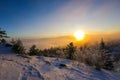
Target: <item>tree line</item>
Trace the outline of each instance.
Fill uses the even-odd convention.
[[[104,41],[103,40],[102,38],[101,41],[98,46],[99,47],[94,46],[96,47],[83,47],[85,46],[78,48],[75,46],[74,46],[73,42],[69,43],[66,47],[62,48],[58,47],[54,47],[47,49],[41,50],[36,47],[36,45],[31,46],[28,52],[26,52],[26,51],[21,40],[15,40],[17,41],[12,40],[11,43],[13,44],[12,49],[14,52],[19,54],[33,56],[35,55],[40,56],[52,57],[63,58],[67,59],[76,60],[80,62],[85,63],[87,65],[95,67],[97,70],[101,70],[101,68],[103,68],[109,70],[113,70],[114,68],[113,64],[113,60],[111,59],[111,55],[107,49],[107,46],[106,46]]]
[[[78,47],[75,46],[73,42],[71,42],[65,47],[59,48],[61,47],[52,47],[48,49],[41,50],[36,47],[36,45],[32,45],[27,53],[26,50],[24,46],[23,45],[22,41],[20,39],[16,40],[12,39],[11,41],[12,47],[12,49],[15,53],[24,55],[35,56],[33,55],[41,56],[52,57],[63,58],[67,59],[76,60],[80,62],[85,63],[87,65],[95,67],[97,70],[101,70],[103,68],[108,70],[112,70],[114,69],[114,65],[113,64],[114,60],[111,58],[112,56],[110,53],[109,46],[105,44],[104,40],[102,38],[100,42],[97,46],[93,46],[89,47],[85,45]],[[0,29],[0,43],[4,43],[6,42],[5,38],[9,38],[8,37],[6,33],[6,31]]]

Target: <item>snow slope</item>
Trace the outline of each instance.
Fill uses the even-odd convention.
[[[28,56],[24,56],[18,55],[13,53],[10,48],[6,48],[2,46],[0,46],[0,80],[120,80],[120,73],[117,73],[104,70],[100,71],[98,71],[91,67],[85,66],[84,64],[69,60],[65,59],[50,58],[46,57],[32,56],[33,57]],[[66,67],[64,66],[60,66],[60,64],[64,64],[68,66]]]

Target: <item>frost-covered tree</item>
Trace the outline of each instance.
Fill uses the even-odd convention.
[[[6,40],[4,38],[8,38],[6,31],[3,30],[0,28],[0,44],[3,41],[3,42]],[[3,40],[4,40],[4,41]]]
[[[36,48],[36,45],[33,45],[30,49],[28,53],[28,54],[32,56],[33,55],[38,55],[39,53],[39,49]]]
[[[14,43],[12,48],[14,52],[18,53],[19,54],[25,54],[25,49],[21,40],[17,39],[19,40],[15,41],[15,43]]]
[[[111,55],[108,53],[103,54],[105,55],[105,62],[103,68],[109,70],[113,70],[114,69],[113,62],[111,59]]]
[[[106,50],[105,41],[104,43],[103,39],[101,39],[100,46],[100,51],[104,65],[103,64],[103,68],[109,70],[113,70],[114,66],[113,67],[113,62],[111,58],[111,55],[109,54],[107,48]]]
[[[100,50],[105,49],[105,43],[102,37],[100,44]]]
[[[68,44],[66,48],[68,56],[67,58],[70,59],[74,59],[74,53],[76,49],[76,48],[73,43],[74,42],[72,42]]]

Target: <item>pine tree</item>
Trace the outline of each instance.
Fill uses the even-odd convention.
[[[17,42],[16,40],[12,48],[14,52],[18,53],[19,54],[25,54],[25,49],[21,40],[17,40]]]
[[[106,53],[105,58],[105,62],[103,68],[109,70],[113,70],[114,69],[113,62],[111,59],[111,55],[108,53]]]
[[[74,59],[74,53],[76,49],[76,48],[73,44],[73,42],[71,42],[71,43],[67,45],[66,50],[67,48],[68,57],[66,58],[70,59]]]
[[[33,55],[38,55],[39,53],[39,49],[36,48],[36,45],[33,45],[30,49],[28,54],[32,56]]]
[[[103,62],[103,68],[109,70],[113,70],[114,66],[113,65],[113,61],[111,59],[111,55],[109,54],[107,48],[106,50],[105,41],[104,43],[103,39],[101,39],[100,46],[100,50]]]
[[[8,38],[6,31],[2,30],[1,29],[0,27],[0,44],[3,39],[6,40],[3,38]]]
[[[102,37],[100,44],[100,50],[106,49],[105,48],[105,44],[103,39]]]

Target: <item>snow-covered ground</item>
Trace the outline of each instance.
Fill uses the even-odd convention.
[[[91,67],[87,66],[84,65],[84,64],[69,60],[65,59],[50,58],[46,57],[32,56],[33,57],[27,56],[28,57],[19,55],[13,53],[10,48],[5,48],[7,47],[0,46],[0,80],[120,80],[120,73],[112,72],[104,70],[100,71],[98,71]],[[64,64],[67,66],[60,66],[60,64]]]

